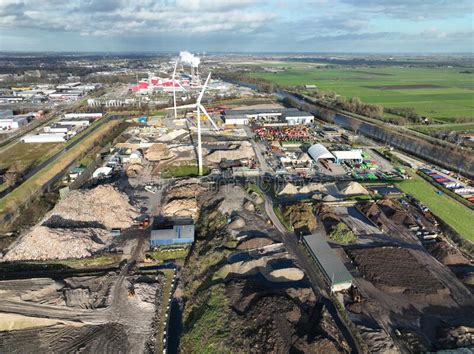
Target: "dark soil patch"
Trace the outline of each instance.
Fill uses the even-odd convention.
[[[380,248],[372,248],[348,250],[348,254],[353,260],[364,277],[383,290],[392,293],[402,293],[408,295],[427,295],[434,294],[446,289],[441,282],[436,279],[434,275],[419,262],[410,250],[394,247],[382,247]]]
[[[442,88],[442,86],[430,84],[416,84],[414,85],[396,85],[376,86],[365,86],[366,88],[382,90],[392,90],[415,89],[413,90],[420,89],[441,88]]]

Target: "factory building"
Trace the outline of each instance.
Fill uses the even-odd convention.
[[[224,115],[225,125],[247,125],[252,121],[258,122],[267,125],[286,125],[309,124],[314,121],[314,116],[307,112],[302,111],[293,108],[289,109],[260,109],[238,110],[225,110]]]
[[[330,286],[332,292],[343,291],[349,289],[352,285],[353,278],[339,257],[329,245],[324,237],[316,234],[303,236],[303,241],[314,260],[321,270]]]
[[[358,163],[362,163],[363,161],[362,150],[358,149],[350,149],[352,150],[332,151],[331,151],[333,155],[334,155],[336,159],[335,162],[339,164],[340,163],[346,161],[353,161]]]
[[[29,123],[32,118],[35,117],[31,114],[23,114],[23,115],[1,116],[0,119],[0,129],[17,129]]]
[[[23,136],[21,140],[24,143],[48,143],[65,142],[67,138],[67,135],[62,133],[54,133],[50,134],[38,134],[34,135],[32,134]]]
[[[195,233],[195,229],[194,224],[184,224],[176,225],[176,224],[171,227],[161,229],[153,230],[151,232],[150,243],[150,247],[155,247],[168,245],[183,244],[192,244],[194,241]]]
[[[88,126],[90,125],[90,121],[89,120],[71,119],[69,120],[61,120],[55,123],[58,125],[77,126]]]

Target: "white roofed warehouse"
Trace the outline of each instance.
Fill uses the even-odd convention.
[[[311,158],[317,162],[321,159],[330,159],[336,162],[336,158],[326,147],[321,144],[314,144],[308,149],[308,153]]]

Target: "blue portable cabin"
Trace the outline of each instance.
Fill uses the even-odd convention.
[[[152,230],[150,238],[150,247],[155,247],[168,245],[185,244],[192,244],[194,241],[195,232],[195,228],[193,224],[188,224],[184,225],[175,225],[171,228],[166,228],[162,229]]]

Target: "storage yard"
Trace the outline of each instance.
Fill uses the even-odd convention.
[[[210,114],[205,116],[200,99],[177,110],[161,109],[151,115],[125,117],[119,137],[70,162],[57,182],[59,200],[27,229],[10,235],[11,243],[1,250],[0,310],[5,316],[0,322],[0,353],[12,348],[22,352],[122,352],[225,352],[230,348],[245,352],[425,352],[473,346],[474,276],[472,255],[453,241],[452,232],[470,235],[469,207],[444,219],[438,209],[418,196],[432,179],[429,194],[458,203],[438,191],[448,191],[470,203],[472,183],[451,172],[420,164],[417,175],[391,149],[339,127],[321,122],[308,112],[275,104],[272,96],[216,80],[210,82],[205,104]],[[172,79],[150,74],[130,86],[127,95],[147,103],[170,98],[173,91],[186,104],[203,88],[194,56],[188,58],[183,68],[164,60],[161,69],[174,72]],[[22,139],[72,139],[86,127],[110,120],[94,113],[73,113]],[[90,107],[124,107],[125,102],[112,103],[103,98],[88,102]],[[256,107],[242,101],[245,92],[249,92],[250,101],[269,101]],[[49,143],[30,142],[41,151]],[[232,92],[239,95],[228,102],[224,98]],[[196,107],[202,115],[198,130]],[[31,149],[24,149],[22,156],[33,154]]]

